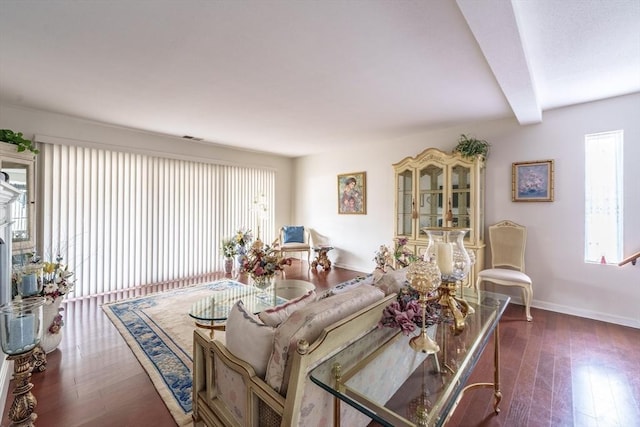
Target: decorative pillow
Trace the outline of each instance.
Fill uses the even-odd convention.
[[[273,344],[275,329],[270,326],[266,325],[256,316],[246,310],[243,303],[240,299],[232,308],[229,314],[226,325],[226,346],[231,353],[250,364],[260,378],[264,378],[268,362],[273,348]]]
[[[393,270],[386,272],[382,274],[374,272],[374,285],[384,292],[386,296],[392,293],[397,293],[404,285],[408,283],[406,280],[406,273],[408,268],[404,268],[399,270]]]
[[[275,307],[266,309],[258,314],[260,320],[267,325],[275,328],[284,321],[295,311],[302,308],[310,302],[314,301],[316,297],[316,294],[314,290],[310,290],[309,292],[299,297],[279,305]]]
[[[358,286],[357,288],[317,301],[293,312],[276,330],[274,341],[273,350],[268,363],[265,381],[284,397],[286,393],[291,369],[290,359],[297,346],[298,341],[303,338],[311,344],[319,337],[324,329],[334,323],[345,318],[354,313],[383,298],[383,292],[372,286]]]
[[[304,243],[304,226],[283,226],[284,236],[284,243]]]

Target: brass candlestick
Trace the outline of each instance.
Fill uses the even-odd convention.
[[[419,301],[422,309],[422,326],[420,335],[411,338],[410,345],[412,349],[428,354],[437,353],[440,349],[437,343],[429,337],[426,331],[426,310],[427,304],[431,299],[428,297],[429,293],[435,291],[441,283],[440,270],[436,264],[428,261],[418,260],[409,266],[406,278],[410,281],[411,285],[420,295]]]
[[[458,286],[456,281],[449,281],[443,280],[438,290],[438,302],[453,318],[454,323],[452,327],[456,336],[463,331],[465,327],[465,319],[471,308],[465,300],[457,297],[456,295]]]
[[[429,243],[424,257],[436,262],[442,274],[441,283],[438,289],[438,302],[449,316],[453,318],[453,332],[457,335],[465,329],[465,321],[467,314],[474,311],[463,298],[457,297],[457,288],[462,285],[462,281],[468,274],[471,266],[474,262],[464,246],[464,237],[470,228],[452,228],[448,227],[438,228],[427,228],[422,229],[429,236]]]
[[[32,350],[19,354],[9,355],[6,359],[14,361],[14,373],[15,387],[12,393],[14,397],[14,399],[8,413],[8,417],[12,422],[10,427],[33,427],[38,414],[34,413],[37,401],[31,391],[33,384],[29,382],[33,368],[31,362],[34,350]]]

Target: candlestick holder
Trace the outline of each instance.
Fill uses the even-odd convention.
[[[428,235],[429,241],[425,254],[425,259],[436,262],[441,272],[441,283],[438,289],[438,301],[447,315],[453,319],[452,327],[456,335],[462,332],[465,327],[465,321],[467,314],[473,310],[465,299],[457,296],[457,291],[470,270],[472,261],[464,245],[464,236],[471,229],[467,228],[454,228],[450,227],[436,228],[427,227],[422,229]]]
[[[419,301],[422,311],[422,322],[420,335],[411,338],[409,344],[413,350],[429,354],[437,353],[440,349],[438,345],[427,333],[426,317],[427,303],[432,299],[428,296],[437,289],[441,282],[440,272],[437,265],[434,262],[419,260],[409,265],[407,272],[407,279],[411,283],[411,287],[420,294]]]
[[[45,300],[41,297],[33,297],[15,301],[0,306],[0,341],[3,352],[8,355],[7,359],[14,362],[14,375],[15,387],[12,393],[14,398],[8,414],[12,427],[22,427],[33,426],[37,415],[34,411],[37,401],[31,391],[34,386],[29,381],[33,367],[31,362],[34,350],[40,341],[42,329],[42,306]]]

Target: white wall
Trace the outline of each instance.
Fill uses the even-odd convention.
[[[489,141],[491,145],[487,163],[486,226],[503,219],[509,219],[529,227],[526,257],[527,270],[534,282],[533,306],[636,327],[640,327],[640,265],[620,267],[584,264],[584,186],[584,134],[624,128],[624,165],[625,193],[624,255],[628,256],[640,250],[640,100],[640,93],[626,96],[545,112],[541,124],[520,127],[515,120],[506,119],[423,133],[404,138],[390,139],[388,143],[299,158],[296,163],[296,177],[294,219],[328,236],[337,249],[330,254],[337,265],[365,272],[372,271],[374,252],[380,244],[390,244],[393,233],[393,214],[394,202],[392,165],[407,156],[414,156],[430,146],[448,151],[454,148],[460,133],[470,134]],[[555,159],[555,201],[551,203],[515,203],[511,201],[511,166],[513,162]],[[367,171],[367,215],[337,215],[337,173]],[[517,300],[521,299],[518,290],[504,289]]]
[[[274,215],[276,229],[282,225],[290,223],[292,197],[293,167],[294,159],[280,156],[235,149],[223,146],[185,140],[181,138],[172,137],[108,125],[61,115],[0,104],[0,128],[21,132],[28,138],[38,135],[77,141],[81,144],[85,142],[99,144],[111,149],[126,151],[141,151],[167,157],[181,158],[198,161],[208,161],[223,164],[263,167],[276,170],[276,206],[271,208],[270,214]]]

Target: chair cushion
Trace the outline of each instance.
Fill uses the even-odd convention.
[[[271,327],[276,327],[284,321],[295,311],[303,307],[316,299],[316,294],[314,290],[311,290],[303,295],[279,305],[265,310],[259,313],[258,316],[262,322]]]
[[[264,378],[267,366],[273,347],[275,328],[265,324],[255,315],[247,311],[243,303],[240,299],[232,308],[227,319],[225,336],[226,340],[226,346],[231,353],[250,364],[260,378]]]
[[[283,235],[284,233],[283,239],[284,239],[283,243],[304,243],[304,226],[284,226],[283,229]]]
[[[359,286],[355,289],[331,296],[307,305],[291,314],[277,329],[272,352],[268,363],[265,381],[283,396],[286,394],[291,368],[290,358],[295,350],[300,339],[304,339],[312,344],[321,334],[324,329],[334,323],[345,318],[384,297],[383,292],[372,286]]]
[[[496,268],[489,269],[483,270],[479,273],[479,279],[485,280],[489,280],[493,279],[503,281],[508,281],[521,283],[526,284],[532,284],[531,278],[523,272],[516,270]]]

